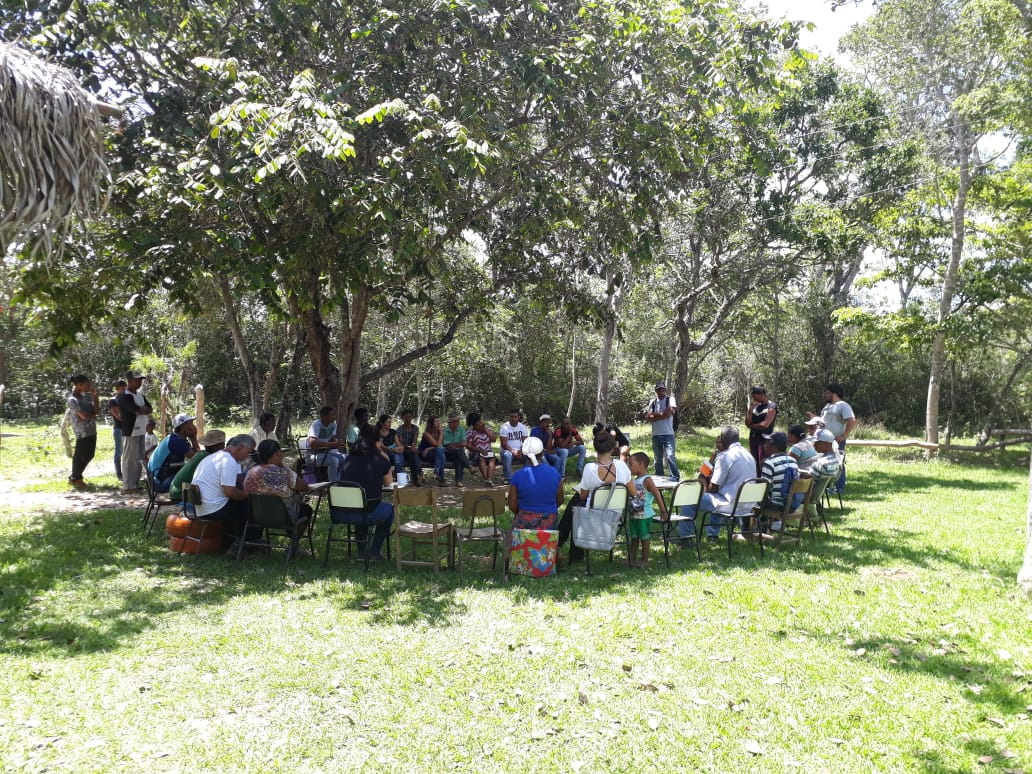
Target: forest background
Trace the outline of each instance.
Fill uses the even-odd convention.
[[[7,385],[4,417],[43,416],[61,411],[68,373],[94,374],[102,387],[131,366],[154,374],[150,389],[167,393],[174,410],[192,405],[194,384],[204,383],[210,420],[247,422],[261,409],[279,410],[281,427],[324,403],[390,413],[409,406],[423,418],[452,409],[568,413],[577,421],[638,422],[657,380],[670,381],[686,425],[740,420],[750,384],[763,382],[788,419],[819,408],[824,382],[838,380],[863,423],[937,439],[1029,425],[1032,178],[1028,161],[1030,6],[1021,0],[884,1],[842,44],[852,57],[848,69],[797,48],[799,25],[720,3],[422,3],[402,11],[385,2],[255,4],[88,1],[7,3],[0,36],[70,68],[87,88],[126,111],[106,132],[111,197],[103,214],[86,214],[54,253],[33,232],[6,243],[0,283],[0,382]]]

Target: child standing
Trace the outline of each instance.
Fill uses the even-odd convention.
[[[659,490],[648,473],[648,469],[651,461],[648,455],[642,452],[637,452],[629,456],[629,465],[633,478],[635,495],[632,499],[627,527],[630,540],[629,565],[647,568],[650,554],[650,528],[657,504],[663,521],[668,521],[669,517],[665,503]],[[640,544],[640,561],[634,561]]]

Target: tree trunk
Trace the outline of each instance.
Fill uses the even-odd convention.
[[[998,419],[1004,398],[1009,395],[1017,378],[1025,371],[1032,359],[1032,349],[1018,357],[1004,385],[998,389],[991,406],[989,414],[978,438],[978,444],[983,445],[988,442]]]
[[[946,333],[943,327],[951,312],[959,268],[963,252],[965,239],[966,201],[971,182],[970,169],[970,159],[971,149],[966,128],[962,118],[954,112],[952,118],[958,165],[958,186],[952,208],[952,230],[950,259],[944,276],[937,320],[938,328],[932,344],[926,408],[925,440],[931,443],[938,443],[938,432],[941,384],[946,364]]]
[[[574,326],[571,333],[571,355],[570,359],[571,381],[570,395],[566,415],[572,417],[576,393],[576,362],[577,340],[577,328]]]
[[[610,363],[617,326],[617,316],[622,304],[623,294],[623,283],[611,286],[607,305],[609,314],[604,328],[598,373],[595,413],[595,423],[607,423],[610,370]]]
[[[291,326],[294,334],[294,342],[289,367],[284,382],[279,414],[277,420],[277,436],[281,439],[286,439],[291,433],[290,417],[292,412],[292,403],[295,383],[300,372],[301,361],[305,351],[304,340],[304,329],[296,323]]]
[[[230,285],[228,277],[223,276],[215,283],[222,300],[226,323],[230,330],[240,363],[247,382],[251,407],[252,421],[256,424],[262,409],[261,401],[262,393],[262,386],[259,382],[256,368],[244,338],[237,313],[236,304]]]
[[[1029,484],[1026,515],[1026,546],[1023,563],[1017,577],[1019,587],[1027,594],[1032,595],[1032,449],[1030,449],[1030,467]]]

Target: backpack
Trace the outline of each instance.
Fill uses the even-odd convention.
[[[679,409],[675,406],[671,415],[672,427],[675,433],[679,427]],[[654,398],[651,404],[655,406],[656,411],[659,407],[659,398]],[[665,399],[668,405],[670,399],[668,395]]]

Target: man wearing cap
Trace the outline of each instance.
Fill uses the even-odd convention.
[[[185,483],[189,483],[193,481],[194,472],[202,460],[208,456],[225,448],[226,436],[223,431],[213,429],[207,431],[199,440],[199,444],[202,448],[194,454],[190,458],[175,475],[168,490],[170,498],[175,502],[182,500],[182,488]]]
[[[677,407],[676,398],[672,395],[668,395],[666,384],[662,382],[655,385],[656,398],[651,401],[647,410],[646,417],[652,426],[652,443],[655,461],[656,476],[664,476],[664,461],[668,467],[670,479],[679,480],[679,471],[676,460],[676,445],[673,424],[673,418]]]
[[[844,388],[838,383],[828,383],[825,388],[824,397],[827,403],[821,408],[820,416],[826,429],[830,431],[837,446],[837,451],[844,461],[847,439],[858,423],[851,406],[843,398]],[[846,483],[845,467],[842,463],[837,480],[830,491],[843,491]],[[814,417],[813,413],[807,416]]]
[[[92,390],[90,379],[83,373],[71,378],[73,389],[67,401],[75,442],[69,485],[77,489],[85,489],[86,485],[83,479],[83,472],[95,455],[97,438],[95,417],[97,413],[96,405],[93,401]]]
[[[761,470],[761,477],[771,482],[765,506],[776,510],[783,509],[788,492],[794,481],[799,478],[799,468],[794,458],[787,453],[788,445],[788,436],[783,431],[762,435],[765,441],[764,458]]]
[[[556,447],[555,443],[554,434],[551,428],[551,416],[543,413],[539,418],[539,425],[531,430],[531,436],[541,440],[544,452],[544,460],[559,472],[560,477],[565,477],[566,462],[569,455],[569,449]]]
[[[466,455],[467,433],[460,426],[462,416],[460,412],[454,411],[448,414],[446,427],[443,432],[442,441],[447,461],[454,463],[455,471],[455,487],[464,487],[463,478],[465,468],[471,466]]]
[[[123,479],[121,463],[123,447],[123,438],[121,426],[121,413],[118,407],[118,396],[124,392],[127,384],[124,379],[118,379],[113,384],[114,396],[107,402],[107,409],[112,418],[113,426],[112,430],[114,447],[113,458],[116,476],[120,483]]]
[[[811,464],[810,473],[813,478],[836,478],[840,475],[841,464],[839,456],[833,447],[835,436],[830,430],[820,429],[814,437],[814,448],[818,455],[817,459]]]
[[[122,465],[123,481],[122,493],[135,493],[140,491],[141,463],[144,459],[144,439],[148,420],[153,410],[142,391],[143,373],[136,371],[131,371],[126,375],[127,389],[117,397],[117,403],[121,416],[123,443]]]
[[[196,427],[194,423],[195,417],[180,412],[173,420],[173,431],[162,440],[151,454],[148,463],[148,468],[153,478],[156,492],[168,492],[173,479],[182,463],[193,456],[199,450]]]

